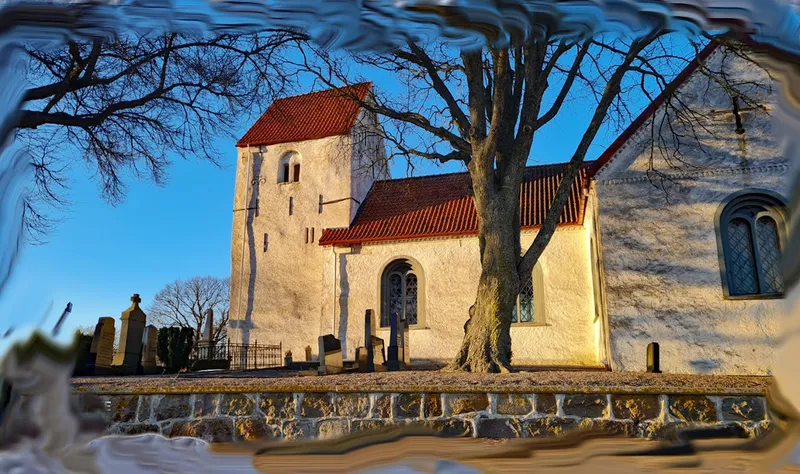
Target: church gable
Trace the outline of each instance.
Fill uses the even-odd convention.
[[[698,173],[735,168],[757,169],[785,164],[773,128],[773,122],[769,112],[775,100],[770,79],[765,70],[727,50],[725,46],[712,42],[701,51],[652,103],[648,106],[598,159],[596,176],[599,181],[612,180],[658,180],[660,175],[678,178]],[[725,70],[729,81],[743,97],[734,99],[734,95],[706,74],[716,74]]]
[[[375,182],[350,227],[324,230],[319,245],[350,245],[370,242],[466,235],[475,235],[478,231],[477,215],[471,195],[471,181],[468,173],[464,172]],[[563,175],[566,164],[532,166],[526,169],[520,195],[520,208],[521,228],[526,229],[536,228],[541,225]],[[562,214],[559,225],[582,225],[585,212],[589,173],[593,163],[589,162],[583,166],[572,188],[568,203]]]

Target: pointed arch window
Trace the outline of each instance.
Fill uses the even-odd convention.
[[[728,198],[720,207],[716,221],[722,283],[724,296],[729,299],[745,299],[782,297],[784,293],[784,286],[780,263],[780,257],[786,234],[787,209],[784,199],[770,191],[756,190],[737,193]]]
[[[396,314],[399,320],[403,320],[408,327],[421,326],[421,285],[422,273],[419,265],[405,259],[399,259],[392,262],[385,268],[381,280],[381,313],[380,326],[386,328],[390,327],[391,315]]]
[[[542,289],[542,278],[540,264],[536,264],[530,278],[521,283],[521,289],[516,302],[515,306],[512,310],[512,324],[534,323],[539,324],[544,322],[544,309],[542,304],[543,300],[541,293]]]

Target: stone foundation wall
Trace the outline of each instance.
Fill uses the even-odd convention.
[[[261,439],[329,438],[388,425],[421,424],[446,435],[494,438],[545,437],[580,428],[598,428],[635,437],[658,439],[666,437],[677,428],[688,426],[724,426],[736,436],[756,436],[770,428],[764,397],[758,396],[720,396],[625,394],[540,394],[486,393],[455,394],[447,393],[284,393],[153,395],[100,395],[89,393],[76,394],[77,402],[85,413],[103,413],[108,417],[110,434],[160,433],[166,437],[191,436],[214,442]]]

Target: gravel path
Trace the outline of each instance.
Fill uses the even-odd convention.
[[[106,376],[72,378],[74,390],[102,393],[177,393],[315,391],[353,392],[362,391],[389,392],[517,392],[598,393],[619,392],[642,393],[764,394],[773,378],[754,376],[728,376],[566,371],[544,371],[497,374],[444,373],[436,371],[416,371],[384,373],[357,373],[323,376],[299,376],[298,372],[282,370],[262,370],[236,373],[226,372],[128,377]]]

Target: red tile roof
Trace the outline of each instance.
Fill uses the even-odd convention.
[[[237,147],[256,146],[266,146],[279,143],[287,143],[346,134],[352,129],[361,108],[352,98],[364,101],[371,87],[371,83],[367,82],[344,87],[326,90],[275,100],[264,113],[236,144]]]
[[[639,115],[601,155],[596,161],[591,171],[592,176],[609,161],[616,153],[655,113],[673,92],[687,81],[697,69],[702,61],[706,60],[718,47],[719,43],[712,41],[691,61],[687,65]]]
[[[324,229],[319,245],[350,245],[370,242],[478,234],[478,219],[470,193],[471,181],[468,172],[456,173],[375,182],[361,206],[350,228]],[[530,167],[526,168],[524,181],[521,187],[520,204],[521,225],[523,229],[535,228],[541,225],[551,202],[561,181],[566,164],[556,164]],[[568,203],[563,212],[559,224],[564,225],[582,225],[585,211],[586,199],[581,191],[588,186],[588,168],[594,164],[590,162],[584,164],[572,188]]]

